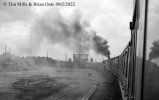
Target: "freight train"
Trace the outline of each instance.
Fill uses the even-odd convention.
[[[149,59],[148,58],[148,49],[152,50],[150,49],[148,45],[150,43],[149,36],[153,34],[149,32],[150,28],[148,22],[150,19],[149,17],[151,12],[147,11],[152,11],[150,6],[152,6],[152,3],[147,0],[134,0],[134,7],[132,21],[130,24],[131,38],[129,42],[125,48],[120,55],[113,58],[108,59],[107,62],[110,66],[110,69],[113,74],[118,78],[121,89],[123,100],[159,100],[159,72],[158,70],[159,68],[156,63],[155,63]],[[159,33],[155,35],[159,37]],[[159,53],[159,51],[155,51]]]

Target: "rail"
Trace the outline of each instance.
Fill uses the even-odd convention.
[[[91,90],[84,96],[82,100],[89,100],[89,99],[91,96],[91,94],[92,96],[95,91],[97,87],[96,83]]]

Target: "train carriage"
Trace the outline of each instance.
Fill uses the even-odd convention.
[[[111,59],[110,60],[110,66],[113,66],[109,69],[113,72],[114,75],[118,77],[119,75],[119,57],[118,56]]]
[[[114,58],[110,58],[110,69],[114,69],[110,71],[114,71],[119,73],[118,74],[114,74],[118,76],[119,82],[122,88],[120,89],[125,92],[123,92],[123,100],[159,100],[159,73],[157,70],[159,69],[157,59],[159,58],[158,53],[159,55],[159,50],[157,46],[159,45],[159,34],[157,33],[153,33],[153,31],[157,29],[153,28],[156,26],[154,25],[159,25],[159,23],[155,22],[153,22],[152,15],[155,20],[157,20],[158,16],[157,18],[155,15],[159,15],[159,13],[154,11],[152,5],[155,2],[157,2],[157,0],[152,1],[146,0],[134,0],[134,10],[132,20],[132,22],[130,22],[131,40],[123,51],[119,56],[117,56],[118,60],[119,61],[115,63]],[[150,26],[149,23],[152,23],[150,24],[155,26],[153,27]],[[152,37],[152,35],[154,35],[157,37]],[[151,43],[153,47],[150,46]],[[113,68],[117,68],[116,70]],[[154,31],[157,32],[159,31]]]

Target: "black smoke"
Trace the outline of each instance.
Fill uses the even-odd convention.
[[[108,48],[109,48],[108,41],[103,38],[99,36],[95,35],[93,38],[94,46],[94,50],[98,53],[108,57],[109,59],[110,57],[110,52]]]
[[[151,50],[151,52],[149,54],[149,60],[151,60],[159,57],[159,40],[154,41],[152,44],[154,45],[150,48]]]

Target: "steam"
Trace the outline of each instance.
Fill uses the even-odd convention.
[[[155,59],[155,58],[159,57],[159,40],[153,42],[153,47],[149,48],[151,49],[151,52],[149,54],[149,60]]]
[[[79,9],[75,9],[71,15],[65,16],[58,10],[49,12],[35,21],[33,25],[32,33],[31,37],[33,41],[33,47],[39,47],[43,40],[45,39],[49,41],[50,41],[51,44],[61,44],[71,50],[77,53],[88,53],[90,49],[94,49],[95,51],[96,52],[105,56],[109,57],[110,53],[109,49],[108,51],[109,46],[107,44],[108,42],[104,39],[101,37],[97,35],[94,35],[92,31],[89,31],[91,28],[90,24],[88,20],[84,19],[83,13]]]

